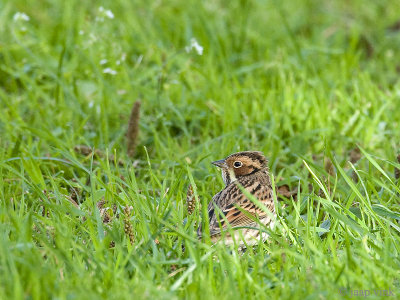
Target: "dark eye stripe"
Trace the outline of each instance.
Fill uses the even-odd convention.
[[[252,168],[252,170],[248,175],[254,174],[256,172],[260,170],[259,167],[257,167],[253,165],[252,165],[248,167]]]

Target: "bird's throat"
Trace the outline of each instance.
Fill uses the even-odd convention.
[[[233,169],[228,169],[229,179],[230,177],[230,182],[232,182],[236,180],[237,180],[235,173]]]
[[[235,175],[234,170],[228,169],[222,169],[222,177],[225,184],[226,185],[228,185],[237,179]]]

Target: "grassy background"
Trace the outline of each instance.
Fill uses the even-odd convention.
[[[400,293],[399,270],[400,233],[399,184],[393,176],[400,141],[400,80],[400,31],[391,25],[398,21],[400,6],[398,1],[174,1],[91,1],[27,0],[7,0],[0,4],[0,298],[56,299],[125,298],[261,298],[322,299],[341,298],[355,290],[391,290],[397,297]],[[269,242],[242,253],[196,240],[195,225],[201,214],[199,209],[188,218],[185,205],[186,189],[191,181],[204,206],[222,186],[222,179],[210,163],[237,150],[259,149],[268,156],[275,180],[301,190],[295,202],[288,198],[278,204],[279,219]],[[127,158],[125,136],[130,110],[137,97],[142,100],[139,141],[134,163]],[[72,149],[81,144],[97,148],[124,161],[123,167],[107,160],[78,154]],[[362,148],[361,159],[352,166],[349,162],[349,153],[357,144]],[[203,54],[185,50],[193,37],[204,49]],[[123,227],[130,223],[134,240],[131,245]],[[108,211],[111,222],[102,222],[104,210]],[[74,207],[69,200],[71,196],[77,199],[80,208]],[[17,12],[25,12],[29,21],[18,18]],[[127,205],[133,208],[130,216],[122,212]],[[97,207],[100,200],[106,201],[101,211]]]

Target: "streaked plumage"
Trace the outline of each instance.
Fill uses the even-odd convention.
[[[255,151],[246,151],[233,154],[222,160],[217,161],[212,163],[221,168],[223,179],[226,185],[225,188],[214,196],[208,206],[209,229],[212,241],[218,241],[224,234],[224,240],[226,244],[233,244],[232,236],[227,230],[228,228],[247,227],[259,228],[259,224],[254,219],[259,219],[260,223],[266,225],[272,225],[271,214],[274,215],[275,211],[272,192],[272,188],[268,171],[268,161],[261,152]],[[240,244],[244,244],[241,237],[242,235],[247,244],[255,244],[260,240],[259,236],[260,232],[259,229],[243,228],[239,230],[233,229],[236,241]],[[250,199],[248,199],[238,186],[241,186],[261,202],[272,214],[267,213]],[[198,230],[198,235],[201,236],[201,225]],[[262,239],[265,240],[266,236],[264,233]],[[243,212],[247,212],[250,216]]]

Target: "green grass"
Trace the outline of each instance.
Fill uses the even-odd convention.
[[[237,1],[114,1],[6,0],[0,5],[0,299],[194,298],[341,299],[340,289],[349,297],[354,290],[391,290],[398,298],[400,294],[400,232],[399,183],[393,175],[400,144],[400,51],[400,32],[387,28],[397,21],[400,1]],[[203,206],[223,187],[219,172],[209,163],[237,150],[261,150],[268,156],[275,181],[299,189],[298,200],[286,199],[278,203],[278,220],[268,242],[249,249],[244,253],[197,240],[195,223],[200,219],[201,209],[187,217],[185,202],[187,185],[192,181]],[[125,134],[132,104],[139,97],[142,101],[139,141],[134,165],[127,156]],[[94,147],[125,161],[123,168],[107,160],[83,156],[74,152],[74,146],[82,144]],[[132,205],[131,221],[135,241],[132,245],[124,231],[123,209]],[[184,51],[193,37],[204,48],[203,55]],[[111,223],[103,223],[97,203],[103,199],[111,217]],[[361,159],[352,165],[349,161],[349,151],[361,146]],[[77,190],[79,209],[70,203],[71,187]],[[29,21],[13,18],[17,12],[27,13]],[[335,168],[329,174],[324,166],[329,159]],[[114,18],[99,10],[100,5],[113,12]]]

